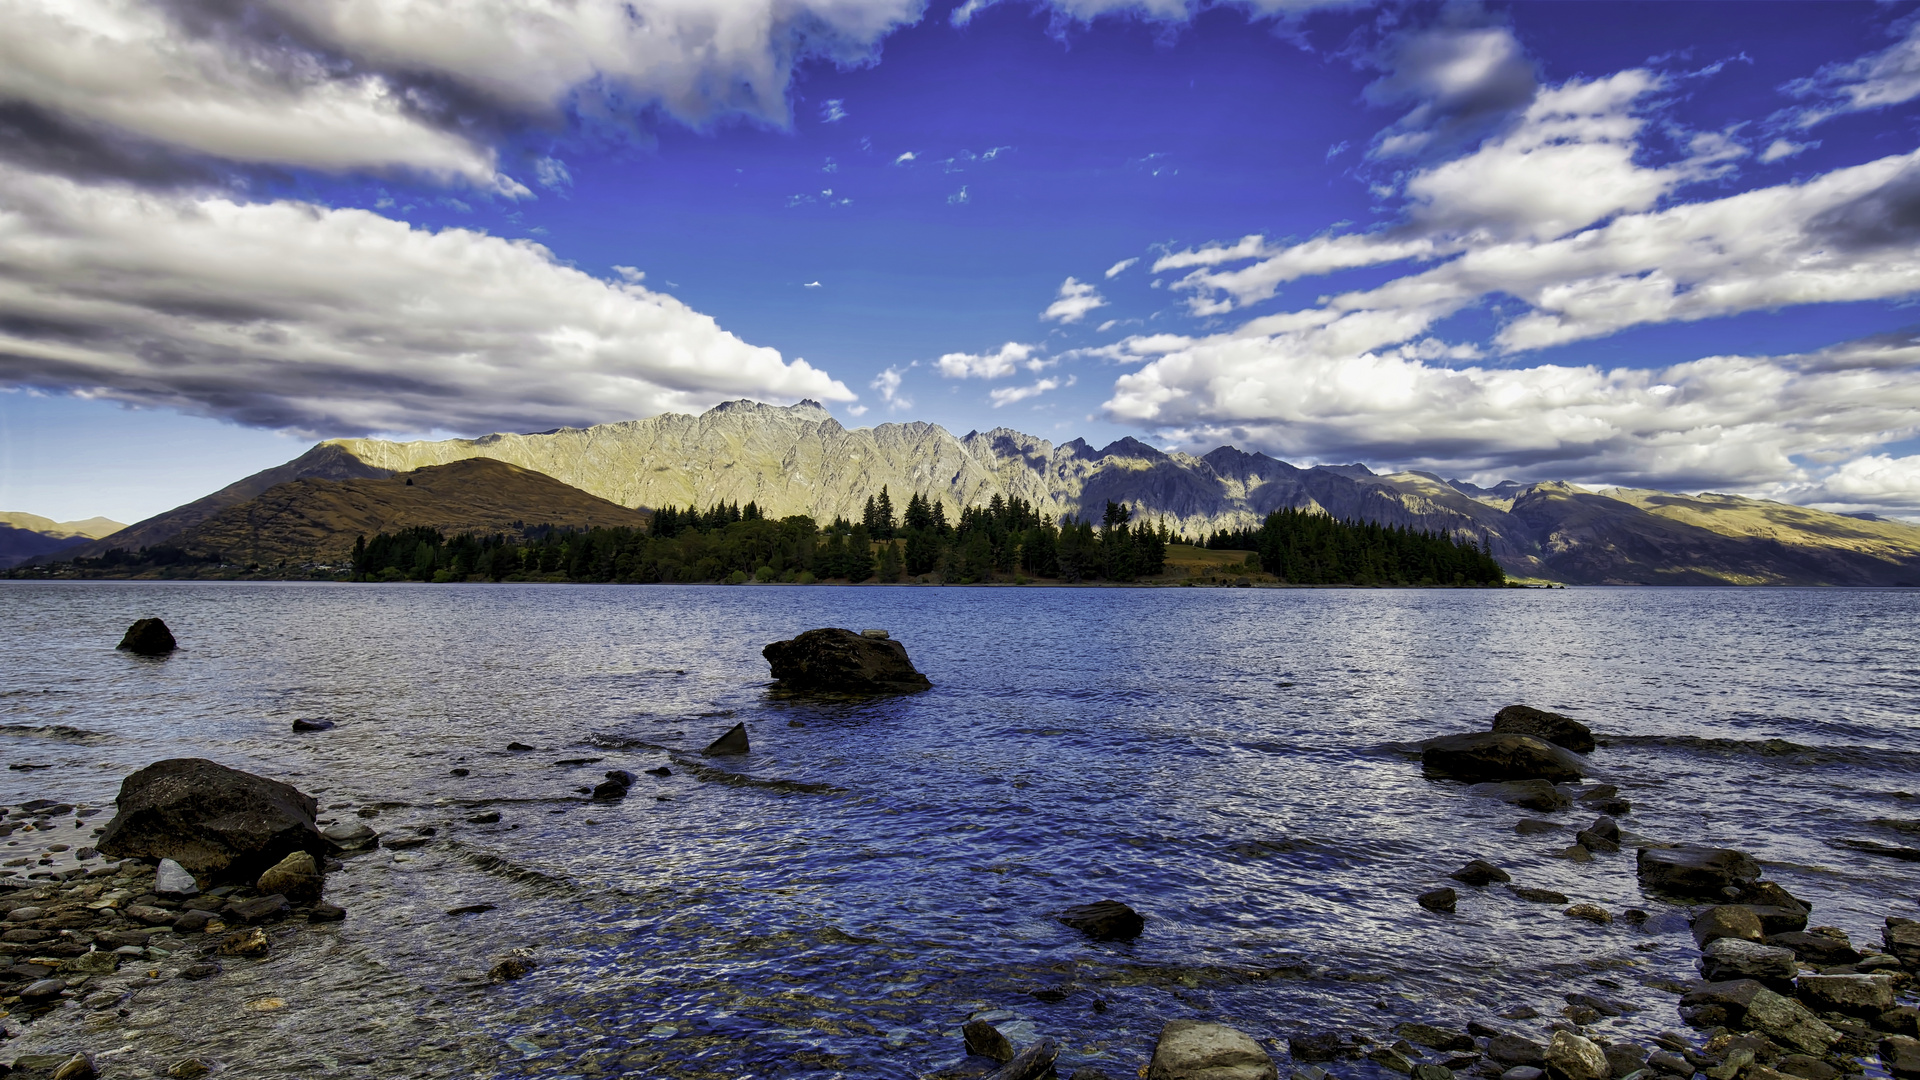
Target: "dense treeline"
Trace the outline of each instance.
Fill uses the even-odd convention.
[[[1451,535],[1369,523],[1336,520],[1323,514],[1290,509],[1272,512],[1259,529],[1214,533],[1206,544],[1209,548],[1256,551],[1260,568],[1288,583],[1308,585],[1504,585],[1506,580],[1484,537],[1478,543]]]
[[[1109,502],[1099,525],[1070,518],[1056,523],[1023,500],[995,495],[986,507],[966,507],[952,520],[942,502],[913,495],[898,517],[887,489],[869,500],[858,524],[840,518],[823,528],[806,515],[769,520],[754,503],[658,509],[649,530],[524,528],[518,536],[461,534],[450,538],[431,528],[414,528],[357,540],[352,558],[355,580],[561,579],[594,582],[655,582],[871,580],[891,581],[931,574],[951,583],[974,583],[999,575],[1057,578],[1067,581],[1125,581],[1162,574],[1171,534],[1166,526],[1134,521],[1131,507]]]

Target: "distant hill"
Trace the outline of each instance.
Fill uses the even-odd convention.
[[[471,459],[384,477],[359,477],[337,480],[309,477],[280,484],[247,501],[232,505],[169,539],[167,544],[193,552],[217,552],[228,562],[270,565],[345,561],[357,537],[425,525],[451,535],[464,532],[521,535],[527,527],[645,527],[650,514],[614,504],[533,471],[489,459]]]
[[[61,522],[29,513],[0,511],[0,569],[4,569],[40,556],[70,548],[89,539],[106,535],[124,528],[122,524],[103,517],[96,517],[79,521]]]
[[[1256,528],[1274,509],[1301,509],[1343,518],[1468,535],[1485,542],[1510,574],[1573,583],[1920,585],[1920,527],[1851,517],[1734,496],[1613,489],[1597,493],[1562,483],[1503,482],[1486,489],[1420,472],[1379,475],[1360,464],[1301,467],[1224,445],[1202,456],[1164,452],[1128,437],[1098,449],[1079,439],[1057,444],[1005,428],[957,437],[935,424],[907,423],[848,430],[812,401],[785,408],[735,400],[696,416],[675,414],[579,429],[432,442],[349,439],[320,443],[299,458],[87,546],[91,555],[108,546],[139,547],[190,535],[193,542],[268,551],[238,518],[212,519],[282,483],[312,476],[342,482],[473,460],[503,461],[627,508],[756,502],[768,517],[798,514],[858,520],[866,499],[887,487],[897,508],[915,493],[938,498],[951,508],[985,504],[995,495],[1022,498],[1042,514],[1098,517],[1107,500],[1123,502],[1192,536]],[[335,501],[312,532],[338,536],[350,518],[371,536],[370,514]],[[348,501],[387,487],[340,487]],[[272,551],[320,550],[304,540]],[[276,526],[267,533],[294,535],[302,530]]]

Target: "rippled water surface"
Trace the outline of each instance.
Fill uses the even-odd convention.
[[[1063,1075],[1081,1063],[1131,1077],[1166,1019],[1198,1016],[1239,1026],[1282,1052],[1289,1034],[1338,1028],[1379,1038],[1401,1019],[1458,1024],[1533,1005],[1536,1035],[1577,990],[1640,1008],[1601,1027],[1629,1037],[1680,1027],[1672,995],[1648,984],[1696,976],[1682,912],[1640,896],[1629,851],[1580,865],[1554,857],[1592,812],[1562,812],[1563,834],[1516,835],[1522,811],[1422,777],[1408,742],[1485,726],[1498,707],[1519,701],[1579,716],[1600,734],[1592,781],[1618,784],[1634,808],[1622,827],[1648,837],[1746,848],[1826,923],[1873,943],[1886,913],[1913,916],[1920,866],[1834,846],[1841,839],[1912,845],[1889,821],[1920,819],[1920,749],[1912,738],[1920,692],[1919,591],[1663,590],[1444,591],[269,585],[11,583],[0,589],[0,758],[53,767],[0,773],[0,800],[110,801],[123,775],[158,758],[195,755],[295,782],[340,819],[372,806],[382,832],[437,826],[428,847],[355,857],[328,884],[348,921],[291,935],[276,957],[206,982],[150,987],[131,1017],[54,1018],[26,1042],[121,1053],[130,1075],[195,1048],[237,1076],[433,1076],[914,1077],[961,1063],[956,1027],[977,1009],[1006,1009],[1012,1035],[1058,1037]],[[921,695],[845,703],[772,695],[761,646],[815,626],[888,628],[936,687]],[[1647,927],[1591,925],[1496,889],[1466,890],[1453,916],[1424,912],[1412,899],[1473,856],[1579,901],[1654,912]],[[1090,943],[1052,919],[1064,906],[1119,898],[1147,915],[1147,932],[1131,945]],[[160,662],[112,650],[132,619],[163,615],[185,649]],[[587,804],[579,792],[609,770],[660,767],[619,804]],[[487,985],[485,969],[513,948],[532,948],[542,967],[518,983]],[[744,720],[754,748],[746,758],[701,759],[702,746]],[[336,720],[331,732],[291,734],[299,717]],[[497,909],[453,918],[446,909],[479,902]],[[479,808],[500,811],[500,824],[468,824]]]

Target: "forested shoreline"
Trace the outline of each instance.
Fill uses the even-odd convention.
[[[943,504],[914,495],[898,519],[884,489],[856,523],[841,518],[823,527],[804,515],[768,520],[753,503],[656,510],[651,529],[528,529],[522,537],[443,534],[423,527],[361,540],[353,549],[353,581],[554,580],[613,583],[774,583],[939,581],[950,585],[993,582],[1126,583],[1163,578],[1170,545],[1198,543],[1159,523],[1137,520],[1133,508],[1109,501],[1099,523],[1069,517],[1056,523],[1021,500],[996,497],[985,507],[966,507],[950,522]],[[1301,585],[1502,586],[1507,579],[1484,542],[1390,526],[1338,521],[1321,514],[1289,510],[1272,513],[1259,529],[1215,533],[1203,541],[1204,548],[1249,553],[1233,570],[1241,580],[1269,576],[1277,583]]]

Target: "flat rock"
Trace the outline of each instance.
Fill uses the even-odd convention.
[[[1509,886],[1510,891],[1518,898],[1529,902],[1553,904],[1565,904],[1569,902],[1569,897],[1564,894],[1552,890],[1513,886]]]
[[[116,648],[145,656],[160,656],[169,654],[178,648],[176,640],[163,620],[156,618],[144,618],[133,622]]]
[[[1173,1020],[1164,1026],[1147,1069],[1146,1080],[1277,1080],[1277,1069],[1271,1058],[1251,1036],[1224,1025],[1186,1020]]]
[[[1799,1000],[1814,1010],[1839,1012],[1875,1018],[1895,1005],[1895,990],[1893,977],[1885,974],[1836,974],[1832,975],[1803,975],[1798,979],[1797,992]]]
[[[250,925],[272,922],[287,918],[291,913],[291,905],[284,895],[274,894],[230,904],[223,911],[224,918]]]
[[[118,810],[96,845],[101,854],[114,858],[171,859],[195,875],[249,882],[294,851],[307,851],[318,863],[331,852],[315,823],[316,802],[292,786],[236,770],[202,759],[167,759],[133,773],[123,782],[117,801]]]
[[[1138,937],[1144,930],[1144,917],[1121,901],[1103,900],[1067,909],[1057,916],[1057,920],[1067,926],[1080,931],[1095,940],[1110,941],[1127,941]]]
[[[1517,1034],[1503,1033],[1490,1038],[1485,1052],[1492,1061],[1511,1066],[1527,1066],[1543,1069],[1545,1060],[1545,1046]]]
[[[1710,982],[1749,979],[1778,982],[1791,982],[1799,972],[1798,963],[1793,951],[1735,938],[1721,938],[1708,943],[1702,950],[1701,970],[1704,979]]]
[[[778,686],[784,689],[814,692],[879,693],[919,692],[932,686],[926,676],[915,669],[902,643],[889,639],[869,638],[845,629],[826,628],[807,631],[790,640],[771,643],[762,650]]]
[[[1585,773],[1585,763],[1577,754],[1532,736],[1515,734],[1476,733],[1440,737],[1426,742],[1422,755],[1423,773],[1430,778],[1462,780],[1472,782],[1541,779],[1551,781],[1579,780]]]
[[[376,845],[380,835],[362,821],[336,823],[321,830],[322,837],[344,851],[356,851],[370,848]]]
[[[1468,1051],[1474,1049],[1474,1040],[1465,1033],[1422,1023],[1408,1022],[1395,1027],[1394,1032],[1411,1043],[1441,1051]]]
[[[1894,1035],[1881,1039],[1878,1046],[1879,1055],[1888,1072],[1897,1077],[1920,1077],[1920,1041],[1912,1037]]]
[[[1857,963],[1864,958],[1845,936],[1821,932],[1793,931],[1768,935],[1764,939],[1765,944],[1790,949],[1801,962],[1820,967],[1827,967]]]
[[[1647,890],[1685,899],[1724,899],[1725,890],[1752,883],[1760,877],[1760,867],[1751,857],[1740,851],[1697,846],[1681,846],[1673,848],[1644,848],[1639,851],[1636,866],[1641,886]]]
[[[297,733],[327,731],[337,726],[334,721],[322,719],[297,718],[291,722],[291,730]]]
[[[1491,730],[1496,733],[1530,735],[1580,754],[1591,754],[1595,747],[1594,735],[1588,727],[1569,717],[1519,704],[1504,707],[1496,715]]]
[[[1511,881],[1510,873],[1484,860],[1474,859],[1449,876],[1453,879],[1474,887],[1484,886],[1491,883],[1507,883]]]

